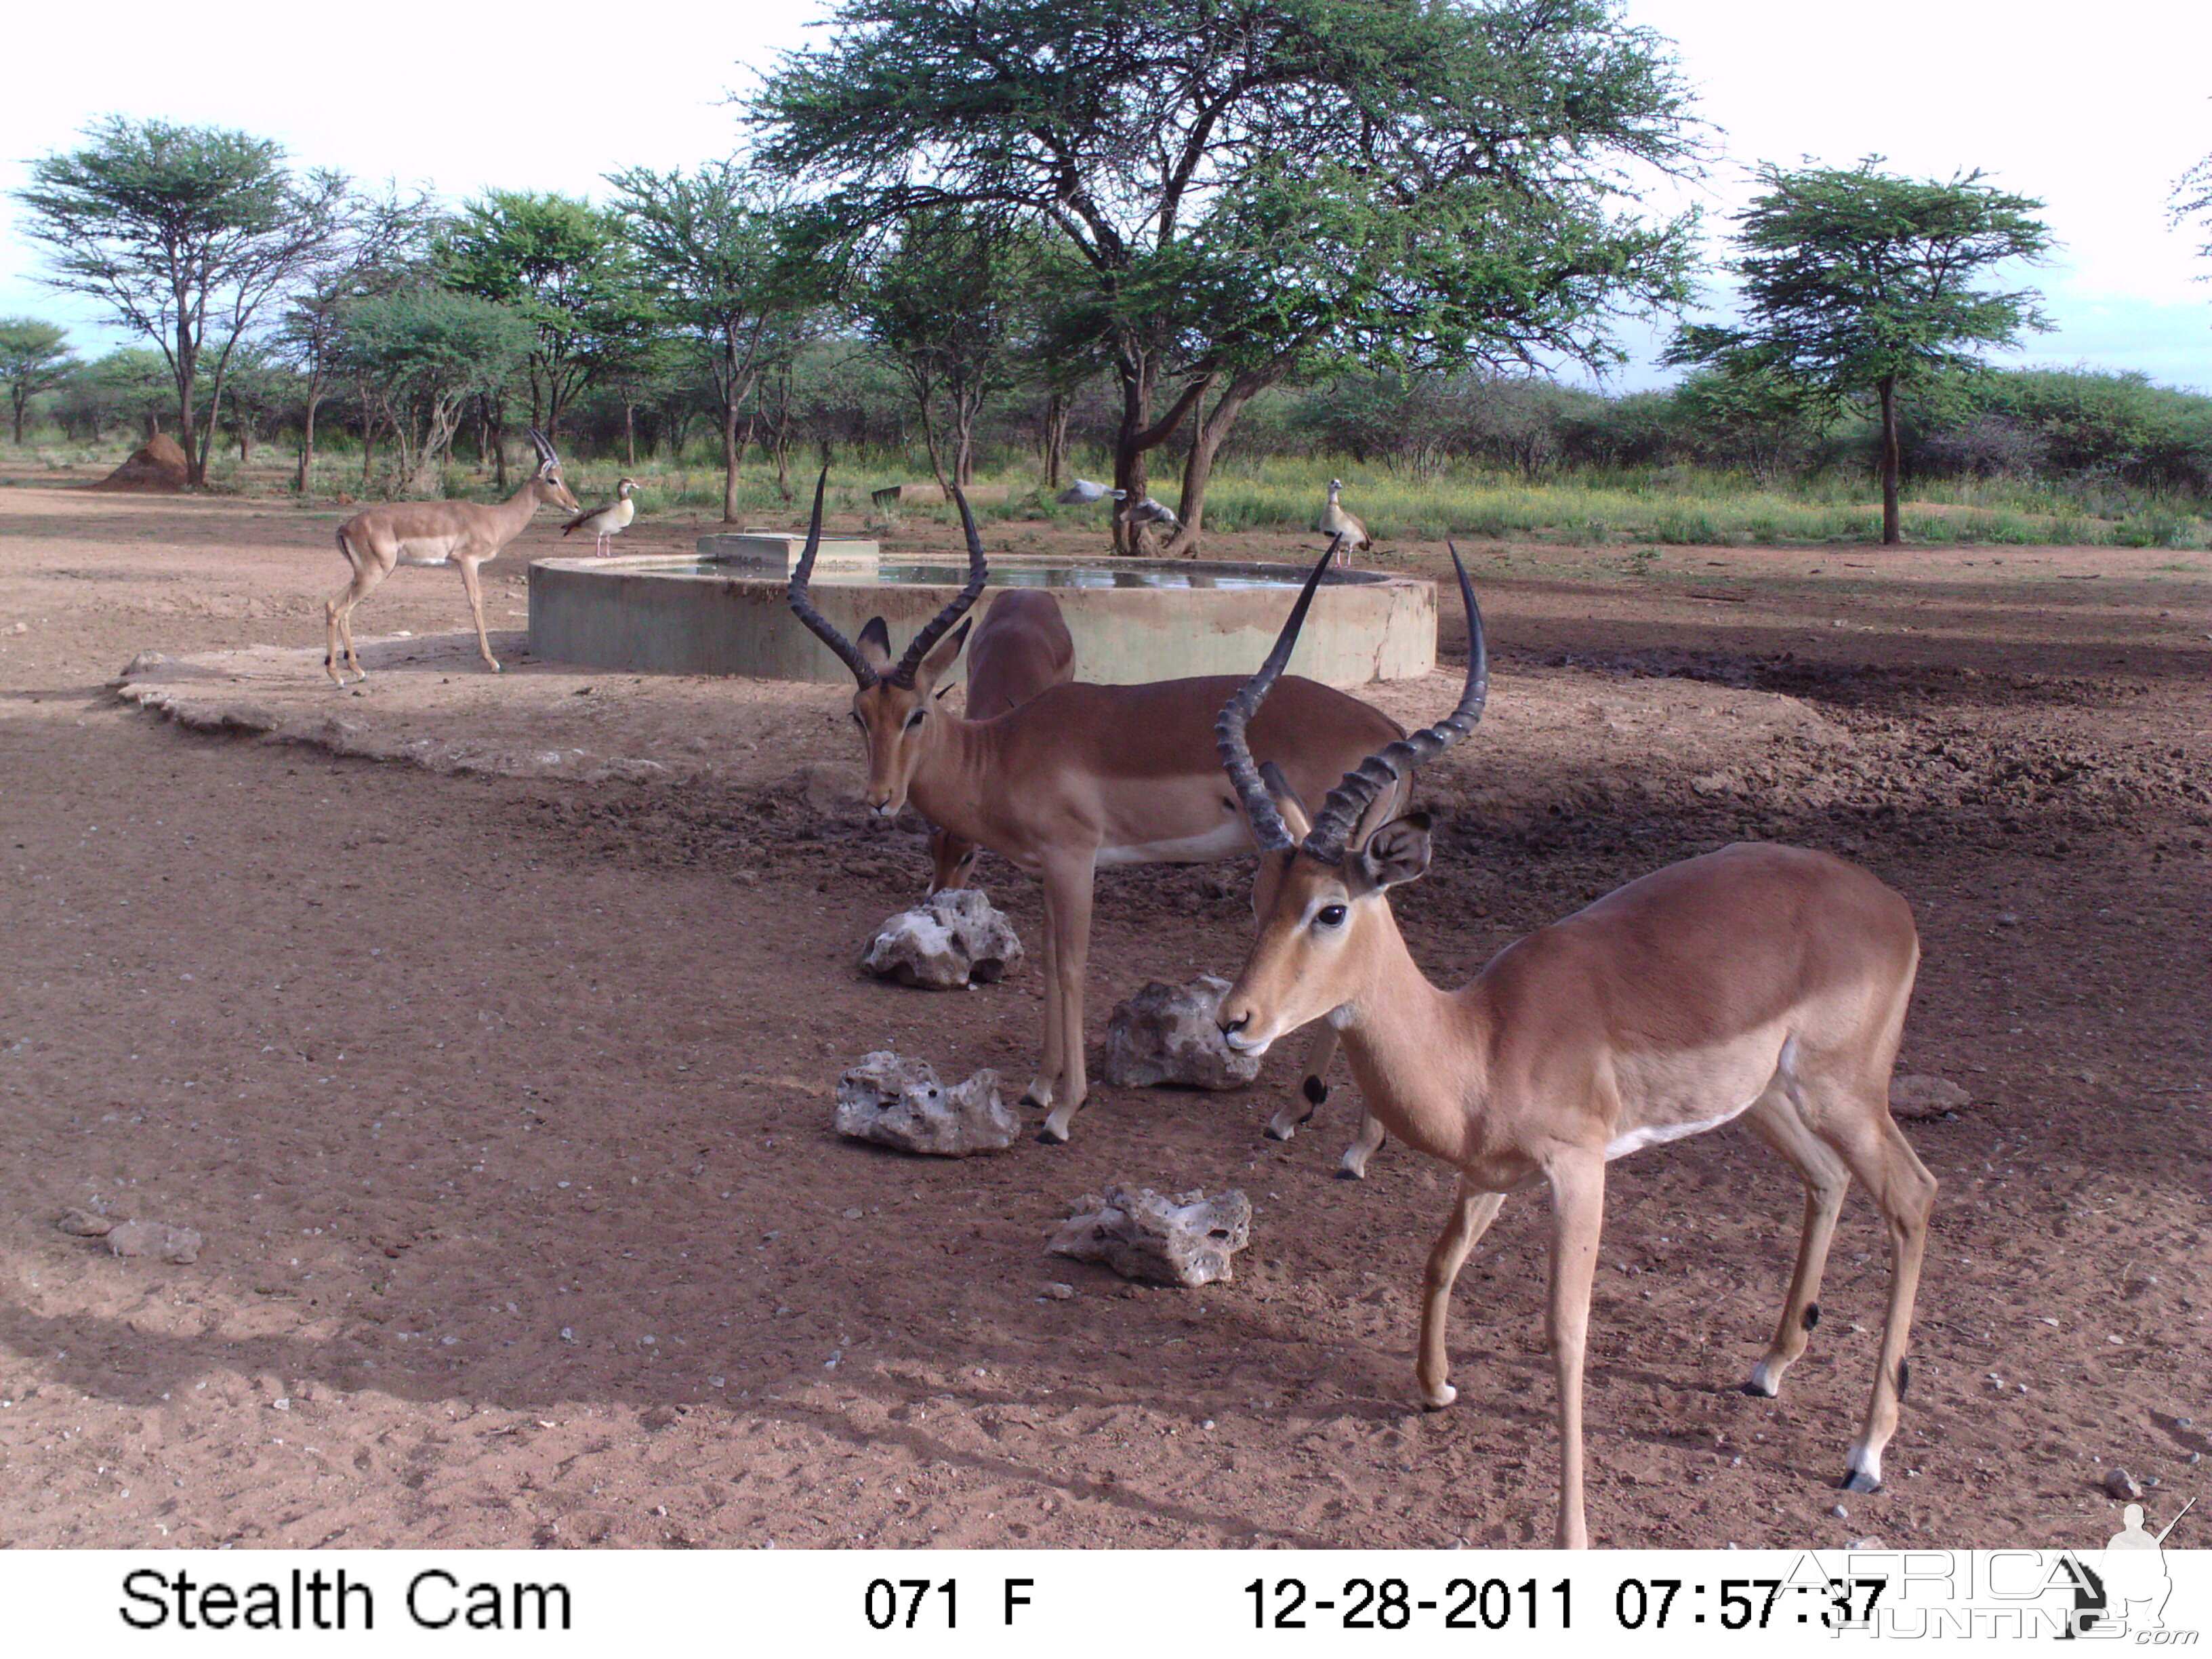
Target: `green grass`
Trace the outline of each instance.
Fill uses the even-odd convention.
[[[1467,467],[1419,479],[1341,458],[1230,461],[1216,471],[1206,498],[1206,527],[1217,532],[1310,533],[1332,476],[1345,479],[1344,502],[1382,544],[1483,538],[1583,546],[1774,545],[1878,543],[1881,520],[1871,479],[1830,474],[1784,486],[1694,468],[1589,469],[1533,482],[1513,473]],[[2104,544],[2196,550],[2212,544],[2212,520],[2198,501],[2134,496],[2121,516],[2100,516],[2094,504],[2043,481],[1915,481],[1903,515],[1905,538],[1917,544],[1960,545]],[[565,473],[572,491],[586,503],[610,496],[618,477],[637,477],[641,513],[720,516],[723,479],[714,445],[695,443],[680,459],[645,459],[635,466],[572,455]],[[833,470],[830,503],[890,533],[902,522],[953,523],[950,507],[874,507],[869,492],[886,483],[923,479],[927,469],[914,457],[870,453],[842,455]],[[1042,487],[1033,461],[986,469],[977,482],[1008,486],[1008,500],[978,507],[982,520],[1103,528],[1103,507],[1060,507]],[[793,462],[789,500],[776,489],[772,473],[754,459],[743,471],[737,512],[741,521],[788,523],[805,511],[814,468]],[[324,500],[342,493],[368,498],[383,489],[386,451],[364,497],[357,447],[342,439],[319,452],[313,493]],[[241,472],[232,456],[216,458],[210,480],[216,489],[276,495],[289,492],[290,457],[273,445]],[[489,472],[459,465],[446,472],[447,495],[488,501],[496,494]],[[50,447],[41,460],[112,465],[128,445]],[[1181,478],[1171,457],[1156,458],[1152,493],[1172,503]],[[1108,476],[1104,457],[1079,456],[1070,470],[1087,477]]]

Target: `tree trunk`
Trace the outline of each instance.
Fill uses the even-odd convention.
[[[1185,465],[1180,514],[1183,524],[1162,550],[1165,556],[1196,556],[1202,529],[1206,492],[1216,456],[1243,408],[1255,395],[1279,381],[1288,371],[1288,362],[1238,375],[1196,426]]]
[[[186,462],[186,482],[189,488],[198,488],[204,483],[205,452],[196,441],[193,402],[197,355],[191,331],[189,313],[179,294],[176,327],[176,350],[173,366],[179,398],[179,435]]]
[[[24,416],[27,398],[19,392],[13,395],[13,434],[15,445],[20,449],[23,443]]]
[[[1042,444],[1048,489],[1056,494],[1061,487],[1066,454],[1067,430],[1073,415],[1073,399],[1058,392],[1048,394],[1044,417]]]
[[[314,454],[315,424],[319,405],[322,396],[319,388],[311,384],[306,404],[298,466],[295,477],[295,493],[305,495],[310,492]]]
[[[1883,545],[1899,545],[1901,542],[1899,494],[1901,464],[1895,405],[1895,377],[1885,376],[1877,383],[1881,414],[1881,469],[1883,495]]]
[[[1124,352],[1120,366],[1124,397],[1123,417],[1116,438],[1115,486],[1123,490],[1123,512],[1148,497],[1148,453],[1170,438],[1212,385],[1216,377],[1211,372],[1188,383],[1170,410],[1158,420],[1146,423],[1157,377],[1157,356],[1147,349],[1131,349]],[[1150,552],[1149,531],[1145,526],[1125,523],[1118,512],[1115,519],[1115,549],[1117,553],[1141,556]]]
[[[921,395],[919,409],[930,470],[941,490],[945,489],[947,481],[940,457],[931,412],[932,395],[925,391]]]
[[[635,402],[626,398],[623,404],[626,467],[634,473],[637,465],[635,442]]]
[[[738,522],[738,499],[740,449],[736,389],[733,384],[723,413],[722,436],[724,477],[722,522],[732,525]]]
[[[362,467],[359,486],[362,495],[368,495],[371,482],[375,431],[374,416],[364,406],[362,419]]]

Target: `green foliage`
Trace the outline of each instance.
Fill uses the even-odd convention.
[[[404,488],[417,493],[434,493],[456,429],[470,398],[502,389],[519,373],[536,342],[531,321],[519,308],[424,284],[359,300],[345,307],[334,358],[338,371],[357,380],[369,400],[380,407],[399,443]]]
[[[236,131],[110,116],[87,129],[85,148],[33,161],[31,187],[15,193],[27,210],[26,232],[48,250],[51,287],[99,300],[125,325],[153,339],[167,361],[177,392],[179,422],[194,483],[203,480],[214,408],[194,408],[202,356],[214,333],[216,394],[230,354],[263,309],[328,244],[347,185],[341,175],[321,171],[296,181],[284,167],[282,146]]]
[[[1012,386],[1022,351],[1040,329],[1039,288],[1047,259],[1036,235],[1000,215],[951,209],[915,211],[896,227],[895,237],[878,246],[848,291],[847,304],[863,339],[903,374],[914,399],[939,481],[965,484],[973,481],[975,427],[987,399]],[[949,470],[940,458],[937,422],[940,412],[949,423],[952,453]]]
[[[82,365],[66,345],[66,329],[28,317],[0,318],[0,385],[6,386],[12,413],[14,442],[22,445],[26,410],[32,398],[61,385]]]
[[[1610,0],[1501,0],[1496,4],[1376,5],[1370,0],[990,0],[949,9],[929,0],[845,0],[829,45],[791,58],[752,107],[766,165],[827,186],[845,224],[862,228],[921,208],[988,205],[1027,217],[1073,249],[1085,280],[1071,314],[1085,318],[1113,358],[1124,399],[1115,443],[1117,483],[1141,488],[1144,454],[1180,429],[1192,404],[1212,393],[1200,441],[1218,444],[1251,395],[1303,368],[1363,361],[1414,373],[1550,351],[1594,362],[1612,355],[1606,323],[1617,306],[1679,298],[1689,254],[1687,221],[1646,224],[1627,212],[1626,163],[1677,167],[1693,152],[1686,94],[1662,41],[1624,22]],[[1187,477],[1183,514],[1195,523],[1193,479]]]
[[[2013,344],[2023,328],[2045,328],[2032,291],[1990,292],[1970,285],[1989,267],[2008,260],[2039,258],[2051,246],[2050,232],[2032,216],[2042,203],[1983,186],[1978,172],[1944,183],[1910,180],[1877,173],[1878,155],[1852,169],[1759,167],[1765,190],[1737,220],[1740,257],[1730,268],[1741,283],[1748,324],[1740,330],[1694,325],[1680,331],[1668,361],[1759,369],[1829,398],[1871,392],[1885,381],[1922,379],[1939,370],[1972,370],[1980,360],[1962,347]]]
[[[1811,167],[1790,172],[1763,163],[1758,174],[1765,189],[1737,219],[1739,257],[1731,268],[1741,283],[1747,321],[1741,329],[1695,324],[1679,330],[1667,357],[1673,363],[1711,365],[1747,385],[1780,384],[1832,404],[1844,398],[1874,396],[1880,403],[1886,542],[1899,540],[1899,460],[1896,398],[1899,388],[1977,368],[1980,360],[1964,347],[2011,345],[2023,328],[2046,328],[2030,291],[1994,292],[1972,286],[1988,268],[2011,259],[2037,259],[2051,246],[2051,234],[2033,215],[2043,203],[1985,187],[1978,171],[1943,183],[1902,179],[1875,171],[1881,157],[1870,155],[1852,170]]]
[[[634,267],[617,217],[580,199],[555,193],[495,191],[465,206],[440,239],[436,255],[448,288],[506,306],[529,323],[534,337],[526,359],[532,423],[555,436],[566,408],[609,363],[630,350],[653,325],[648,289]]]
[[[118,423],[136,428],[172,405],[175,388],[166,362],[155,352],[145,348],[122,348],[78,368],[59,392],[54,410],[65,432],[82,441],[97,441],[104,429]]]

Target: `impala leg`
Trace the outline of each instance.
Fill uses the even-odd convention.
[[[1425,1266],[1420,1328],[1416,1364],[1417,1389],[1424,1406],[1438,1410],[1453,1403],[1457,1393],[1447,1380],[1449,1370],[1446,1333],[1449,1302],[1455,1279],[1469,1254],[1494,1219],[1504,1202],[1504,1194],[1477,1190],[1462,1177],[1451,1219],[1433,1246]]]
[[[1058,945],[1056,898],[1049,881],[1043,892],[1043,913],[1039,952],[1043,972],[1044,1030],[1039,1068],[1023,1094],[1023,1103],[1048,1111],[1054,1102],[1054,1084],[1061,1069],[1062,1042],[1057,968]]]
[[[1793,1164],[1805,1187],[1801,1243],[1788,1292],[1771,1345],[1744,1385],[1746,1393],[1767,1398],[1778,1396],[1783,1376],[1805,1350],[1820,1316],[1817,1298],[1823,1273],[1850,1177],[1849,1169],[1834,1151],[1811,1131],[1791,1103],[1778,1092],[1771,1092],[1756,1103],[1747,1117],[1753,1132]]]
[[[1325,1078],[1340,1039],[1334,1025],[1325,1020],[1316,1023],[1307,1052],[1298,1094],[1278,1109],[1263,1131],[1268,1139],[1285,1142],[1292,1139],[1297,1128],[1313,1119],[1331,1092]]]
[[[477,567],[480,561],[458,556],[454,561],[459,569],[471,608],[482,655],[490,671],[496,673],[502,671],[502,665],[494,655],[489,643],[483,605],[481,585]]]
[[[1342,1155],[1336,1175],[1340,1179],[1360,1180],[1364,1178],[1367,1161],[1386,1139],[1386,1131],[1371,1112],[1363,1109],[1361,1121],[1355,1139]]]
[[[1547,1333],[1553,1359],[1558,1400],[1561,1477],[1555,1547],[1585,1549],[1589,1544],[1583,1497],[1583,1395],[1589,1312],[1602,1224],[1605,1174],[1601,1153],[1580,1152],[1560,1158],[1549,1170],[1553,1211],[1553,1240]]]
[[[357,679],[365,680],[366,674],[356,653],[350,625],[350,611],[380,583],[386,573],[373,564],[357,566],[349,584],[326,604],[326,672],[339,686],[346,684],[337,662],[341,652]]]
[[[1908,1382],[1906,1349],[1936,1184],[1887,1113],[1885,1081],[1876,1084],[1879,1115],[1839,1144],[1838,1149],[1881,1209],[1887,1227],[1892,1278],[1879,1359],[1862,1435],[1850,1449],[1841,1485],[1850,1491],[1869,1492],[1880,1488],[1881,1455],[1897,1425],[1899,1401]]]
[[[1047,867],[1048,902],[1057,913],[1054,951],[1048,965],[1053,977],[1047,996],[1057,996],[1060,1007],[1060,1065],[1052,1109],[1039,1135],[1047,1142],[1065,1143],[1069,1138],[1073,1117],[1087,1097],[1084,1017],[1085,980],[1092,908],[1093,864],[1087,850],[1079,863],[1066,860]]]

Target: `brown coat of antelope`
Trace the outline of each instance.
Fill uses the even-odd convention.
[[[1024,1097],[1048,1113],[1039,1139],[1063,1143],[1087,1093],[1083,1008],[1095,869],[1106,865],[1210,862],[1252,850],[1251,830],[1233,793],[1224,786],[1212,736],[1216,711],[1242,682],[1229,675],[1127,685],[1059,684],[990,720],[963,720],[936,708],[933,690],[957,656],[963,636],[945,637],[985,588],[989,571],[966,500],[957,492],[969,553],[969,581],[894,661],[884,619],[872,619],[852,642],[812,606],[807,591],[820,533],[825,477],[818,485],[807,541],[788,589],[793,611],[846,665],[858,683],[851,713],[868,750],[867,803],[877,814],[893,818],[909,800],[931,822],[1042,878],[1046,1026],[1041,1064]],[[1283,678],[1267,713],[1251,725],[1250,744],[1297,784],[1318,789],[1402,731],[1388,715],[1338,690],[1296,677]]]
[[[562,481],[560,459],[550,442],[533,427],[526,434],[539,456],[538,468],[507,501],[492,506],[459,501],[428,501],[384,504],[363,509],[337,526],[336,545],[352,572],[348,585],[326,604],[326,671],[337,684],[345,684],[339,655],[360,680],[368,678],[354,649],[350,620],[352,610],[399,565],[453,565],[459,570],[484,663],[494,673],[502,671],[488,642],[478,569],[519,535],[542,506],[555,505],[574,509],[579,505]]]
[[[968,647],[968,685],[963,713],[969,720],[985,720],[1011,711],[1049,686],[1073,679],[1075,666],[1073,644],[1056,597],[1042,588],[1007,588],[999,592],[987,608]],[[928,840],[933,867],[929,892],[963,887],[980,848],[943,828],[934,828]]]
[[[1471,642],[1462,702],[1443,722],[1386,747],[1346,775],[1310,821],[1303,787],[1256,757],[1246,739],[1304,620],[1311,580],[1265,665],[1222,711],[1219,751],[1263,852],[1254,891],[1256,938],[1218,1015],[1231,1047],[1255,1054],[1310,1020],[1324,1018],[1338,1030],[1368,1109],[1389,1133],[1458,1170],[1456,1206],[1425,1264],[1416,1374],[1419,1398],[1431,1408],[1451,1403],[1444,1327],[1454,1279],[1510,1191],[1543,1186],[1553,1201],[1547,1335],[1555,1368],[1561,1471],[1556,1543],[1586,1547],[1581,1394],[1587,1328],[1609,1160],[1740,1118],[1795,1167],[1805,1187],[1802,1237],[1778,1328],[1746,1390],[1771,1398],[1818,1320],[1818,1287],[1844,1193],[1853,1175],[1864,1182],[1886,1220],[1893,1272],[1871,1397],[1842,1483],[1850,1491],[1874,1492],[1908,1378],[1907,1340],[1936,1185],[1891,1118],[1887,1091],[1918,961],[1917,933],[1905,900],[1865,872],[1818,851],[1744,843],[1659,869],[1507,948],[1457,991],[1437,990],[1417,968],[1397,927],[1387,893],[1424,873],[1431,854],[1427,816],[1401,815],[1389,793],[1411,767],[1460,740],[1478,720],[1487,684],[1480,618],[1462,569]]]

